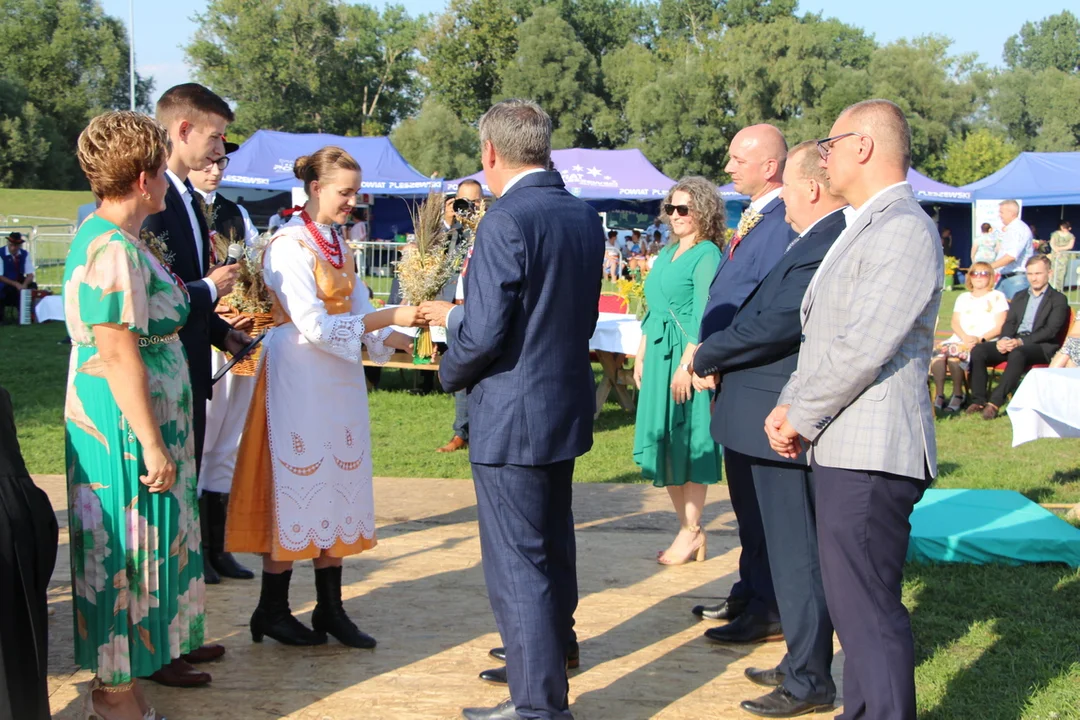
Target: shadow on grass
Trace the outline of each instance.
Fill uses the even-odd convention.
[[[905,580],[917,586],[916,607],[912,612],[920,690],[941,686],[941,697],[935,704],[921,705],[919,717],[925,720],[1007,720],[1030,716],[1032,699],[1056,679],[1068,676],[1080,656],[1080,576],[1063,566],[977,566],[951,565],[908,565]],[[1060,717],[1064,717],[1077,700],[1075,694],[1063,700]]]
[[[1080,482],[1080,467],[1067,470],[1061,470],[1055,471],[1053,475],[1049,478],[1049,482],[1058,485],[1064,485],[1077,482]]]

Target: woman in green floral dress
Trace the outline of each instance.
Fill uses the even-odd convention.
[[[156,717],[132,679],[146,676],[202,644],[204,632],[204,592],[191,415],[191,392],[186,357],[176,335],[190,312],[185,288],[137,235],[146,215],[163,210],[168,180],[165,174],[168,140],[165,130],[149,117],[134,112],[114,112],[94,118],[79,139],[78,158],[102,206],[82,224],[72,242],[65,268],[63,295],[72,349],[65,409],[76,663],[96,673],[85,701],[85,717],[120,720]]]
[[[668,549],[658,554],[658,562],[669,565],[683,564],[694,558],[704,560],[706,553],[706,538],[700,524],[708,486],[721,480],[721,450],[710,435],[710,394],[694,391],[687,367],[697,347],[700,326],[709,291],[722,256],[716,240],[724,237],[724,207],[714,185],[701,177],[688,177],[679,181],[664,200],[662,217],[670,226],[674,241],[661,251],[643,286],[648,310],[642,322],[642,337],[634,365],[634,377],[640,390],[635,426],[634,461],[640,466],[644,477],[667,489],[680,523],[680,531]]]

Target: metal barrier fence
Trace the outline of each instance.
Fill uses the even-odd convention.
[[[354,252],[354,256],[358,273],[375,295],[384,299],[390,297],[390,291],[402,247],[400,243],[381,241],[364,241],[348,243]]]
[[[59,288],[62,282],[63,270],[70,244],[75,232],[74,223],[63,223],[31,225],[0,225],[0,233],[6,236],[9,232],[16,231],[22,232],[28,241],[26,246],[35,269],[35,280],[40,288]]]

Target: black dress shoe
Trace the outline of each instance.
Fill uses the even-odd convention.
[[[776,688],[770,693],[756,699],[743,701],[739,706],[745,711],[761,717],[774,718],[791,718],[813,713],[830,711],[835,707],[833,703],[818,703],[800,700],[787,691],[783,686]]]
[[[723,643],[747,644],[767,641],[782,640],[783,636],[782,628],[780,622],[770,622],[759,616],[743,614],[730,623],[722,626],[711,628],[704,633],[705,637],[713,641]]]
[[[744,671],[745,677],[755,684],[765,687],[778,687],[782,685],[786,674],[776,669],[759,669],[750,667]]]
[[[566,658],[566,666],[568,670],[578,668],[580,664],[580,647],[578,642],[574,640],[568,648]],[[505,647],[497,647],[489,650],[489,656],[505,663],[506,659]]]
[[[253,572],[236,561],[233,555],[227,552],[215,553],[209,554],[209,560],[210,564],[220,577],[235,579],[253,579],[255,576]]]
[[[479,675],[479,678],[487,682],[504,685],[508,684],[507,671],[506,667],[504,665],[503,667],[495,668],[482,671]]]
[[[469,720],[520,720],[521,716],[517,714],[512,701],[508,699],[499,705],[493,708],[465,708],[462,712],[463,717]]]
[[[702,605],[698,605],[692,608],[692,613],[701,618],[715,620],[734,620],[744,612],[749,602],[743,600],[729,597],[723,600],[719,604],[708,606]]]
[[[210,560],[205,544],[203,547],[203,554],[204,582],[207,585],[215,585],[221,583],[221,579]]]

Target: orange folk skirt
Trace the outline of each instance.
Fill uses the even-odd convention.
[[[312,542],[304,549],[297,551],[287,550],[280,545],[274,509],[273,468],[268,427],[266,362],[260,364],[255,391],[248,413],[236,463],[226,525],[226,551],[265,554],[275,561],[295,561],[326,556],[340,558],[358,554],[377,545],[375,537],[368,539],[361,537],[354,543],[346,543],[339,539],[329,548],[324,550]]]

